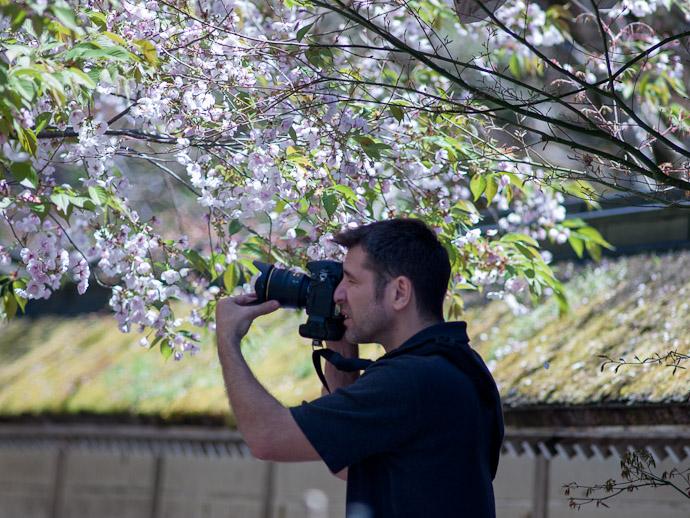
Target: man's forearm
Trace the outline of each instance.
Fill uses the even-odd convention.
[[[247,333],[254,319],[277,309],[279,305],[274,301],[269,301],[253,306],[247,305],[255,299],[250,296],[242,295],[232,298],[218,300],[216,307],[216,334],[219,358],[228,396],[236,421],[238,429],[256,457],[267,460],[290,461],[318,460],[320,457],[297,424],[289,410],[277,401],[258,381],[254,376],[243,357],[240,348],[240,342]]]
[[[219,338],[219,357],[228,397],[239,431],[252,450],[261,450],[263,444],[269,440],[267,436],[279,425],[277,421],[289,411],[284,407],[260,384],[251,371],[241,353],[237,343],[222,343],[222,338]]]

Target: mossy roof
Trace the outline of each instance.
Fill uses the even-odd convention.
[[[223,382],[212,333],[202,335],[201,351],[195,356],[187,356],[182,361],[164,360],[158,349],[146,350],[139,345],[140,335],[136,333],[124,334],[119,331],[111,315],[91,315],[66,318],[51,316],[36,318],[18,318],[0,327],[0,416],[40,415],[63,416],[82,414],[129,416],[156,416],[168,422],[203,417],[225,419],[230,418]],[[254,326],[244,344],[245,353],[259,380],[286,404],[297,404],[303,399],[312,399],[319,392],[318,379],[311,375],[310,345],[296,334],[300,316],[286,311],[275,314]]]
[[[672,350],[685,355],[690,351],[690,313],[687,303],[690,253],[686,251],[659,255],[643,255],[580,265],[561,265],[557,268],[564,279],[573,312],[560,318],[556,302],[548,302],[517,316],[501,300],[468,308],[466,315],[472,344],[486,359],[498,383],[506,408],[536,405],[580,405],[613,403],[648,404],[686,401],[690,390],[688,371],[657,364],[627,365],[614,372],[615,364],[602,368],[603,356],[630,361],[663,356]],[[231,420],[212,333],[202,336],[202,348],[197,356],[166,362],[156,350],[147,351],[139,346],[140,334],[120,334],[112,317],[102,313],[79,317],[18,318],[0,326],[0,416],[45,415],[55,416],[90,415],[153,416],[168,421],[204,418]],[[287,406],[316,397],[321,389],[312,368],[310,343],[296,333],[303,314],[282,310],[257,321],[244,345],[245,353],[259,380]],[[373,358],[379,351],[370,347],[365,354]]]
[[[632,256],[579,265],[560,265],[559,274],[564,278],[572,313],[559,318],[556,301],[550,301],[522,315],[514,315],[502,301],[469,310],[466,315],[473,338],[472,343],[486,358],[498,384],[506,407],[532,405],[579,405],[615,403],[638,404],[686,402],[690,393],[690,363],[684,356],[690,354],[690,315],[688,299],[690,292],[690,252],[681,252]],[[648,361],[666,357],[671,352],[680,355],[679,369],[674,369],[670,361]],[[618,363],[606,363],[608,357]],[[621,359],[628,363],[619,367]]]

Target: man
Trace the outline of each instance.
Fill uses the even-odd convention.
[[[345,336],[340,342],[326,344],[346,358],[357,358],[359,343],[380,343],[386,354],[366,368],[362,375],[338,371],[327,363],[325,374],[332,392],[312,402],[287,409],[265,391],[250,372],[240,353],[240,339],[246,334],[254,318],[278,309],[278,303],[271,300],[256,306],[245,306],[254,299],[246,295],[220,301],[216,312],[219,355],[230,401],[241,433],[257,458],[284,461],[323,460],[332,472],[347,479],[348,510],[356,503],[365,506],[372,518],[494,517],[495,511],[492,481],[496,471],[503,430],[500,401],[492,378],[479,356],[469,348],[465,322],[443,323],[442,307],[451,271],[447,253],[430,228],[416,219],[396,219],[375,223],[344,232],[334,240],[349,249],[343,265],[344,275],[333,296],[345,318]]]

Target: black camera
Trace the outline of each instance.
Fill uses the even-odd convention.
[[[339,307],[333,300],[335,290],[343,277],[342,262],[324,260],[308,262],[306,266],[311,276],[283,269],[278,269],[270,264],[257,261],[252,262],[261,272],[254,285],[258,303],[270,300],[277,300],[284,308],[305,309],[308,316],[307,322],[299,326],[299,334],[307,339],[335,341],[341,339],[345,331],[343,323],[344,319],[340,314]]]

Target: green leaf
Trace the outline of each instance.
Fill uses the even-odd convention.
[[[355,203],[357,199],[356,193],[348,186],[339,184],[331,187],[330,189],[338,192],[350,203]]]
[[[301,42],[304,37],[312,27],[315,24],[313,23],[299,29],[299,30],[296,35],[296,41]]]
[[[599,262],[602,257],[602,249],[600,245],[592,241],[586,241],[585,246],[589,254],[595,261]]]
[[[252,259],[248,258],[238,258],[237,261],[246,271],[251,276],[252,276],[259,272],[258,268],[254,265]],[[261,260],[265,260],[265,254],[263,254],[262,257],[256,257],[256,259]],[[244,251],[244,246],[243,249]]]
[[[153,342],[151,342],[149,346],[149,350],[150,350],[156,347],[164,338],[163,336],[159,336],[154,338]]]
[[[58,93],[62,96],[65,96],[65,88],[63,82],[65,80],[62,74],[60,73],[51,74],[51,73],[46,72],[41,74],[41,78],[45,84],[47,86],[52,89]]]
[[[589,226],[585,226],[577,229],[578,234],[586,236],[586,241],[594,243],[612,250],[616,248],[605,240],[598,230],[593,227]]]
[[[37,138],[35,133],[30,129],[26,128],[22,128],[22,130],[18,132],[18,137],[23,149],[28,152],[32,155],[35,156],[37,149]]]
[[[524,179],[520,178],[520,177],[513,173],[504,172],[501,174],[504,174],[508,176],[510,180],[510,183],[524,193],[525,193],[525,186],[524,188],[525,183]]]
[[[55,204],[57,208],[65,214],[67,214],[70,203],[71,196],[67,194],[63,193],[55,193],[50,196],[50,200]]]
[[[151,65],[155,67],[157,65],[158,61],[156,50],[155,46],[151,42],[147,40],[135,40],[134,42],[141,50],[143,54],[146,61]]]
[[[86,74],[82,71],[73,67],[68,70],[75,83],[86,87],[90,89],[95,89],[97,85],[96,84],[91,77]]]
[[[208,264],[201,256],[196,250],[191,249],[183,252],[183,256],[201,273],[207,273],[212,272]]]
[[[38,216],[42,222],[50,212],[51,205],[46,203],[34,203],[30,204],[30,208],[31,212]]]
[[[123,46],[126,46],[126,41],[120,36],[114,33],[107,31],[103,31],[102,35],[110,39]]]
[[[46,21],[43,17],[39,16],[33,16],[31,19],[32,26],[35,34],[39,40],[41,36],[45,27],[45,21]]]
[[[19,66],[11,68],[10,72],[10,76],[16,77],[21,76],[27,76],[35,78],[41,78],[41,72],[35,68],[27,66]]]
[[[322,203],[327,214],[329,219],[333,216],[339,205],[337,197],[333,194],[327,193],[322,196]]]
[[[391,149],[390,146],[381,142],[378,142],[367,136],[355,136],[354,138],[360,145],[365,154],[377,160],[381,158],[380,152],[383,150]]]
[[[128,61],[132,58],[130,54],[126,49],[116,46],[100,49],[89,49],[82,52],[80,56],[84,59],[100,59],[122,61]]]
[[[403,121],[404,116],[404,112],[401,105],[395,104],[389,104],[389,109],[394,118],[399,122]]]
[[[567,299],[565,295],[561,290],[555,289],[554,292],[558,303],[559,309],[559,315],[564,316],[570,312],[570,307]]]
[[[28,299],[24,298],[13,292],[13,295],[16,302],[20,309],[21,309],[22,313],[25,313],[25,308],[28,301]]]
[[[27,299],[21,297],[16,294],[16,290],[22,290],[26,288],[26,282],[23,280],[17,280],[12,283],[12,292],[15,296],[15,300],[23,312],[25,312],[25,308],[28,301]]]
[[[227,292],[230,293],[234,290],[238,283],[240,278],[240,271],[239,265],[235,262],[228,266],[225,271],[223,275],[223,283]]]
[[[243,226],[236,220],[232,220],[228,225],[228,227],[227,231],[229,235],[233,235],[242,230]]]
[[[167,362],[169,358],[173,355],[174,350],[170,347],[169,340],[167,339],[160,342],[160,351],[165,361]]]
[[[19,183],[25,187],[36,189],[38,185],[38,175],[34,168],[28,162],[15,162],[10,165],[10,170],[13,176]]]
[[[491,203],[496,194],[498,190],[498,181],[495,176],[491,175],[492,176],[488,176],[486,188],[484,193],[487,200],[487,204]]]
[[[519,78],[521,77],[521,68],[520,59],[517,52],[512,54],[509,64],[509,68],[514,77]]]
[[[36,117],[35,122],[36,126],[35,131],[37,134],[45,128],[50,122],[52,118],[52,112],[44,112]]]
[[[10,63],[16,59],[19,56],[27,55],[28,56],[34,53],[35,49],[31,47],[26,45],[3,43],[4,52],[7,59]]]
[[[13,294],[7,291],[0,300],[0,318],[5,321],[11,320],[16,314],[18,305],[15,298]]]
[[[104,32],[107,27],[107,18],[101,12],[92,11],[88,13],[89,19],[95,24],[97,25],[100,30]]]
[[[561,224],[565,227],[573,229],[576,229],[581,227],[586,226],[586,225],[583,219],[577,218],[570,218],[572,219],[567,219],[562,222]]]
[[[96,207],[94,203],[91,199],[84,196],[70,196],[70,203],[76,207],[83,208],[87,210],[92,210]]]
[[[11,21],[11,27],[15,32],[21,27],[25,20],[27,15],[27,11],[23,9],[15,12],[13,17]]]
[[[572,235],[568,237],[568,241],[576,255],[581,259],[583,256],[584,247],[584,243],[582,239],[575,237]]]
[[[536,249],[532,247],[526,246],[520,243],[516,242],[514,245],[524,256],[531,260],[536,259],[541,259],[541,257]]]
[[[108,191],[104,187],[98,186],[91,186],[88,188],[88,192],[91,199],[97,206],[103,206],[107,205],[109,198]]]
[[[522,233],[507,233],[501,237],[500,241],[507,243],[511,242],[526,243],[533,247],[538,248],[539,246],[538,242],[534,239]]]
[[[105,74],[107,74],[107,69],[101,69],[97,67],[95,67],[91,69],[85,74],[89,77],[90,80],[96,84],[97,84],[100,79],[101,81],[101,76]],[[106,82],[112,82],[110,81],[103,81]]]
[[[75,13],[72,9],[66,8],[53,7],[52,11],[56,18],[66,27],[76,32],[80,30],[78,23]]]
[[[487,186],[487,181],[485,176],[480,174],[475,174],[472,179],[470,183],[470,189],[474,197],[474,201],[477,201],[484,192]]]

